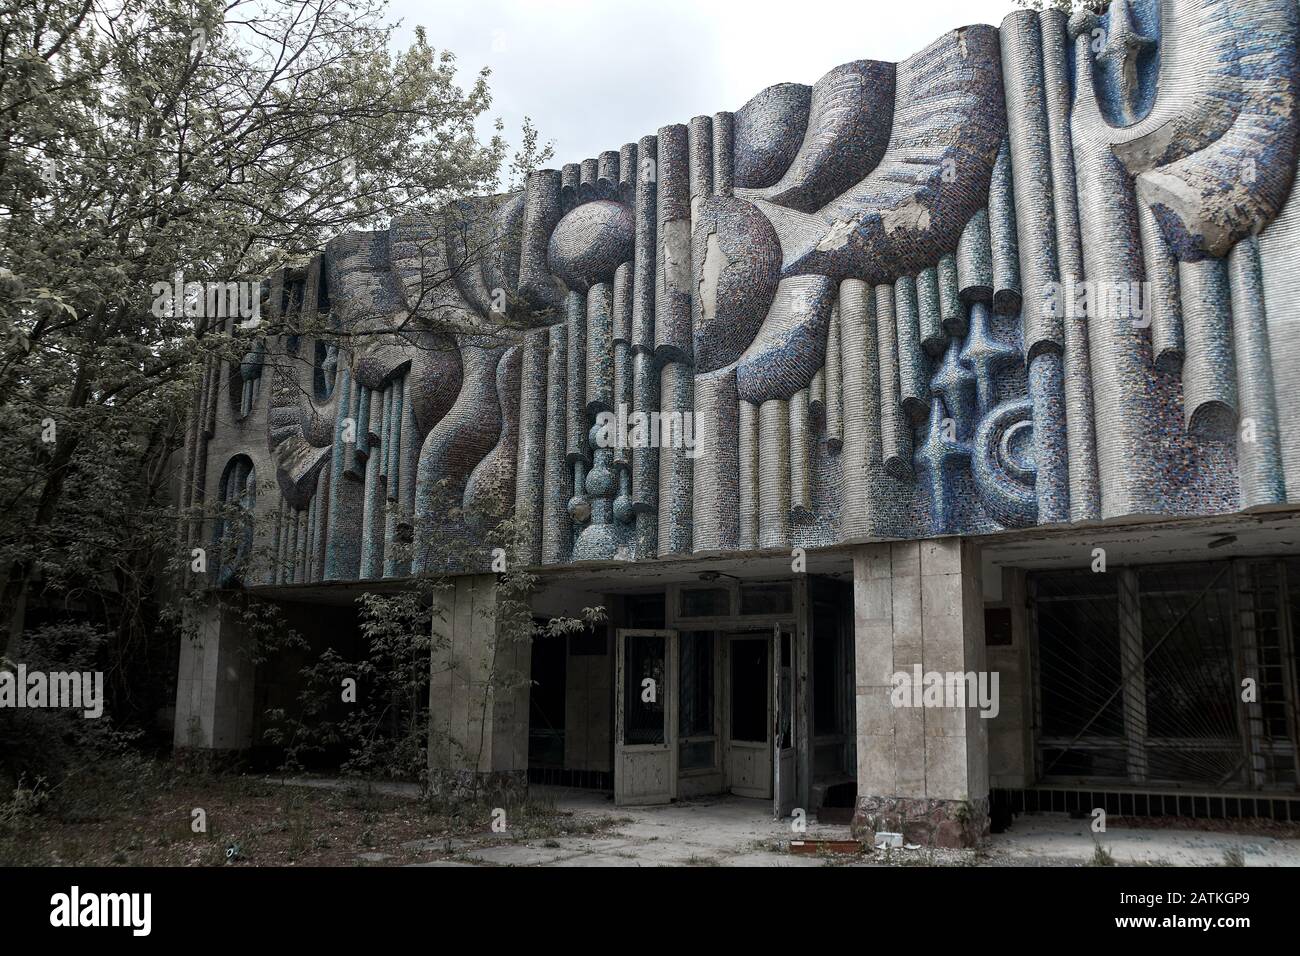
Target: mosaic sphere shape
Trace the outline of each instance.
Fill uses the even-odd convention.
[[[694,253],[693,274],[698,293],[693,297],[694,345],[698,373],[713,371],[736,361],[752,342],[770,308],[780,280],[782,253],[777,233],[771,223],[752,203],[733,197],[711,197],[700,206],[692,245]]]
[[[595,283],[611,281],[618,266],[632,258],[634,248],[635,220],[633,211],[628,205],[610,200],[597,200],[577,206],[560,220],[550,238],[548,252],[550,271],[571,289],[584,291]]]

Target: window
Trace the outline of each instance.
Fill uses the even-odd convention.
[[[1294,721],[1296,688],[1294,615],[1287,605],[1296,599],[1287,563],[1263,558],[1112,569],[1106,573],[1071,572],[1033,575],[1041,736],[1038,742],[1041,777],[1114,778],[1149,785],[1186,783],[1213,789],[1295,787],[1298,727]],[[1243,678],[1254,680],[1255,703],[1242,704]]]
[[[706,588],[683,588],[680,592],[679,617],[686,618],[725,617],[731,614],[729,589],[722,587],[708,587]]]
[[[679,769],[683,771],[709,769],[715,766],[714,687],[714,635],[710,632],[683,632],[680,637],[679,658],[679,735],[680,739]]]
[[[316,401],[321,402],[328,401],[334,391],[338,362],[337,346],[317,338],[314,349],[313,392]]]
[[[713,651],[712,634],[708,632],[684,632],[680,639],[680,699],[679,734],[684,737],[712,735],[714,730],[713,713]]]
[[[626,626],[631,628],[660,629],[665,628],[665,598],[662,591],[648,594],[634,594],[625,596],[625,610]]]
[[[634,634],[625,637],[626,647],[624,684],[625,740],[628,745],[663,744],[666,738],[664,698],[666,693],[666,637],[659,635]]]
[[[214,525],[213,543],[218,563],[216,579],[219,587],[230,587],[242,581],[247,569],[253,543],[254,519],[256,505],[257,477],[255,467],[247,455],[236,455],[227,463],[218,486],[217,497],[218,511]]]
[[[1087,571],[1045,576],[1038,580],[1036,603],[1041,691],[1042,772],[1046,776],[1082,776],[1125,777],[1127,750],[1124,740],[1124,699],[1118,692],[1121,682],[1118,589],[1118,573],[1096,574]]]
[[[789,582],[741,584],[739,590],[740,615],[787,615],[793,612],[793,601],[792,588]]]
[[[1137,570],[1143,664],[1141,679],[1145,696],[1142,743],[1146,777],[1157,779],[1200,779],[1223,783],[1239,776],[1241,755],[1233,677],[1234,672],[1231,627],[1230,565],[1223,563]]]

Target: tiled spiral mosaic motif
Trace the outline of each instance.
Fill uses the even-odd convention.
[[[337,239],[306,268],[272,277],[270,308],[328,311],[355,344],[347,349],[288,340],[291,362],[274,363],[253,347],[237,369],[210,367],[191,420],[184,502],[254,500],[245,476],[275,474],[281,494],[254,498],[273,525],[274,564],[246,584],[381,578],[437,569],[433,540],[477,540],[490,501],[513,501],[528,565],[816,546],[877,538],[969,533],[1148,514],[1215,514],[1300,500],[1300,202],[1292,188],[1297,156],[1298,12],[1293,0],[1115,0],[1105,16],[1016,11],[1000,25],[959,28],[898,65],[864,60],[836,67],[814,85],[778,84],[734,112],[698,117],[563,169],[533,172],[521,193],[456,203],[440,216]],[[1107,291],[1141,289],[1142,316],[1095,307],[1084,317],[1069,305],[1083,282]],[[694,446],[652,443],[636,423],[654,412]],[[605,411],[632,445],[609,446],[596,424]],[[391,543],[413,540],[411,559]]]

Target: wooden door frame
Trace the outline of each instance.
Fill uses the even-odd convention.
[[[615,632],[614,787],[615,805],[636,805],[621,802],[622,793],[623,753],[656,752],[666,745],[669,757],[668,778],[668,802],[676,801],[678,792],[678,722],[677,705],[678,631],[674,629],[618,628]],[[665,673],[668,685],[664,701],[665,713],[665,745],[628,745],[624,743],[625,729],[625,639],[629,636],[659,636],[665,639]]]
[[[732,742],[731,708],[732,686],[731,662],[732,658],[732,642],[736,640],[757,640],[766,642],[768,656],[768,666],[764,668],[766,687],[766,711],[764,722],[767,739],[768,758],[766,762],[770,772],[773,766],[774,741],[772,734],[772,725],[774,709],[773,698],[774,689],[772,679],[773,630],[743,630],[721,632],[721,638],[725,641],[724,666],[725,683],[724,744],[725,764],[723,770],[725,792],[754,799],[769,799],[775,783],[774,775],[769,773],[768,796],[755,796],[735,793],[731,776],[730,754]]]
[[[772,692],[770,709],[772,762],[772,791],[774,819],[785,819],[781,804],[782,781],[780,772],[781,760],[780,730],[782,718],[780,674],[782,670],[782,642],[788,639],[790,643],[790,698],[789,702],[791,733],[789,750],[792,751],[791,770],[793,775],[791,812],[801,804],[800,784],[803,777],[800,768],[800,734],[804,721],[800,719],[801,701],[797,627],[778,623],[773,625],[772,644],[770,665]]]

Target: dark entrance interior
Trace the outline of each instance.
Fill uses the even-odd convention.
[[[559,769],[563,767],[565,751],[566,672],[567,650],[565,637],[551,637],[534,639],[531,649],[532,685],[529,699],[529,768]]]
[[[762,742],[767,740],[768,640],[764,638],[733,639],[731,646],[731,740]]]

